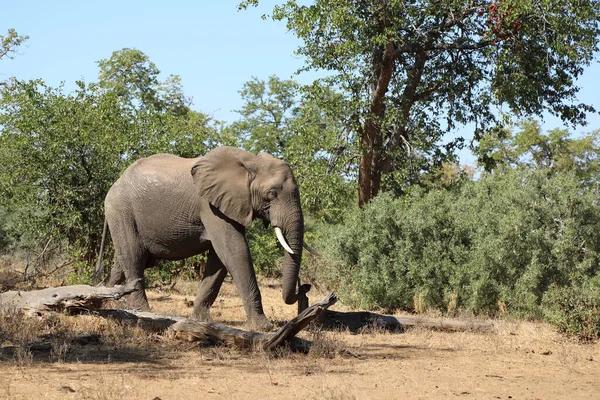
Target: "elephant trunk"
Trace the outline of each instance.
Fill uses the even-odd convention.
[[[281,228],[285,240],[294,254],[284,250],[284,258],[282,276],[282,297],[286,304],[294,304],[298,298],[298,294],[296,284],[298,279],[300,268],[303,247],[304,227],[303,215],[299,206],[294,212],[286,215],[281,219],[281,224],[277,225]]]

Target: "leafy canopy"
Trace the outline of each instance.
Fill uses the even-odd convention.
[[[159,111],[167,111],[179,115],[185,115],[189,110],[190,101],[183,93],[180,76],[171,75],[163,82],[159,81],[160,71],[147,55],[136,49],[125,48],[114,52],[109,59],[103,59],[98,62],[99,72],[99,84],[102,88],[116,92],[122,103],[126,108],[151,109]]]
[[[364,204],[383,187],[393,185],[402,190],[404,181],[414,183],[421,172],[436,168],[462,144],[461,138],[444,143],[444,135],[460,124],[474,123],[476,140],[490,127],[499,123],[495,111],[501,105],[518,116],[538,115],[546,110],[573,124],[585,122],[586,113],[594,111],[591,106],[577,103],[575,80],[593,59],[600,35],[600,6],[596,0],[462,0],[440,1],[360,0],[317,0],[308,5],[290,0],[274,7],[272,19],[286,21],[287,28],[303,41],[296,53],[306,60],[305,69],[325,70],[331,74],[325,82],[340,89],[351,106],[349,126],[357,133],[361,150],[359,173],[359,203]],[[259,4],[255,0],[240,3],[240,8]]]
[[[2,89],[0,103],[0,203],[19,216],[16,231],[23,235],[68,244],[71,254],[89,264],[95,257],[102,231],[103,211],[103,200],[109,188],[127,166],[138,158],[161,152],[175,153],[185,157],[194,157],[219,144],[231,142],[219,135],[219,128],[204,114],[190,110],[185,102],[179,78],[174,75],[161,84],[156,68],[123,69],[124,73],[104,74],[129,64],[133,53],[140,65],[151,64],[142,52],[125,49],[114,53],[110,60],[101,60],[100,82],[90,84],[77,81],[77,88],[72,93],[65,93],[63,87],[51,88],[40,80],[24,81],[13,79]]]
[[[345,130],[342,124],[344,109],[338,108],[336,113],[322,104],[329,102],[336,105],[342,104],[338,94],[326,87],[315,85],[308,87],[301,87],[296,81],[284,80],[272,76],[266,81],[255,78],[245,83],[240,93],[245,103],[239,111],[240,119],[229,126],[230,135],[237,138],[239,146],[255,153],[265,151],[285,161],[290,165],[299,184],[304,211],[319,218],[324,218],[331,221],[337,219],[349,203],[354,187],[347,178],[351,176],[353,166],[348,148],[351,144],[348,137],[344,137]]]
[[[481,165],[488,171],[498,170],[502,171],[519,166],[523,166],[546,169],[549,173],[555,175],[561,173],[574,172],[581,181],[589,185],[598,183],[598,174],[600,170],[600,130],[595,130],[579,137],[573,137],[568,129],[554,129],[544,134],[538,121],[531,119],[526,119],[511,127],[494,129],[481,140],[476,150]]]

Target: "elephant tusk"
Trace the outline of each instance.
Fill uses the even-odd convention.
[[[276,235],[280,243],[287,252],[291,254],[294,254],[293,250],[290,247],[287,243],[280,228],[278,227],[274,227]]]
[[[313,249],[305,242],[303,242],[303,247],[312,254],[316,256],[320,256],[320,254]]]

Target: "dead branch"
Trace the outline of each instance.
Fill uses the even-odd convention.
[[[66,311],[72,314],[86,312],[123,321],[130,321],[149,331],[162,332],[169,329],[192,341],[201,341],[209,344],[220,343],[230,346],[246,348],[260,348],[271,350],[288,342],[294,350],[308,351],[311,342],[294,337],[297,333],[322,314],[326,309],[338,300],[333,293],[320,302],[314,304],[281,328],[278,332],[269,334],[240,330],[216,322],[203,322],[183,317],[147,312],[128,310],[107,310],[99,309],[103,300],[116,299],[132,292],[141,284],[141,279],[122,286],[116,286],[112,288],[78,285],[30,291],[11,291],[0,294],[0,308],[25,310],[29,315],[50,311]]]
[[[296,317],[283,326],[279,331],[275,333],[271,339],[265,343],[265,348],[272,348],[288,340],[303,329],[312,321],[321,317],[326,310],[338,300],[334,292],[332,292],[323,299],[304,310]]]
[[[64,262],[60,264],[53,269],[49,271],[45,272],[41,271],[35,274],[30,277],[27,278],[29,279],[34,279],[38,277],[43,277],[52,276],[55,272],[72,264],[76,262],[76,261],[77,260],[73,259]]]

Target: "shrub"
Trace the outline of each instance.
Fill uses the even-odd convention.
[[[563,332],[568,334],[577,336],[582,339],[589,340],[600,338],[600,274],[596,278],[587,280],[585,282],[568,287],[553,287],[545,294],[543,302],[545,318],[551,323],[556,326]]]
[[[477,181],[468,182],[458,189],[446,191],[414,189],[401,199],[386,194],[380,195],[364,208],[349,213],[342,224],[321,229],[318,245],[325,255],[324,259],[312,262],[311,269],[315,279],[338,289],[342,299],[356,307],[415,310],[432,309],[447,312],[463,311],[472,314],[494,315],[505,312],[525,318],[551,318],[542,306],[542,300],[559,294],[575,295],[574,283],[589,280],[600,273],[600,214],[597,191],[583,187],[574,174],[566,173],[550,177],[545,170],[516,169],[503,174],[485,174]],[[573,306],[589,311],[598,299],[598,291],[589,291]]]
[[[197,280],[202,278],[208,254],[207,253],[203,253],[188,258],[184,260],[171,261],[167,260],[158,260],[155,266],[145,270],[144,275],[146,285],[161,284],[169,283],[178,277],[188,280]]]
[[[255,220],[247,229],[246,237],[249,244],[251,254],[254,267],[256,273],[266,277],[281,277],[281,267],[282,251],[278,243],[275,235],[272,229],[269,229],[264,226],[263,222],[259,220]]]
[[[261,220],[256,220],[246,229],[246,235],[250,250],[255,271],[258,274],[265,277],[279,278],[282,274],[282,267],[284,251],[277,239],[273,228],[266,228]],[[304,224],[305,234],[305,241],[311,243],[315,236],[315,226],[314,217],[310,216],[305,216]],[[307,267],[305,263],[313,258],[306,251],[303,260],[303,266],[300,270],[303,274]]]

